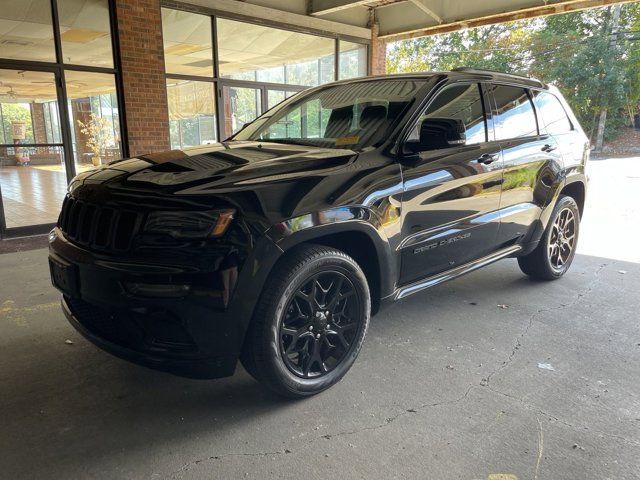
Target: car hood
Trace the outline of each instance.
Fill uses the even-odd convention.
[[[348,149],[332,149],[262,142],[230,142],[191,149],[162,152],[114,162],[94,170],[82,173],[73,180],[70,186],[71,195],[80,200],[101,205],[124,206],[141,210],[236,208],[247,218],[255,219],[263,226],[269,226],[290,218],[349,205],[361,205],[371,208],[379,204],[386,205],[389,195],[401,193],[399,165],[391,159],[381,155],[374,149],[358,152]]]
[[[71,190],[84,185],[101,184],[116,189],[120,188],[162,191],[181,194],[206,194],[253,189],[258,186],[320,175],[325,176],[346,168],[357,158],[357,153],[348,149],[332,149],[295,145],[260,142],[228,142],[183,150],[172,150],[113,162],[97,169],[82,173],[72,181]]]

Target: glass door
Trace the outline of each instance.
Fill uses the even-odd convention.
[[[66,70],[65,77],[68,105],[67,104],[75,169],[77,174],[121,158],[122,154],[119,112],[114,75],[103,73],[76,71]]]
[[[246,124],[252,121],[266,111],[293,95],[305,89],[305,87],[289,86],[280,89],[278,85],[267,83],[224,80],[221,89],[221,137],[225,139],[236,133]],[[290,133],[289,128],[300,130],[300,118],[288,119],[282,122],[283,128],[283,133]]]
[[[5,69],[0,69],[0,194],[4,212],[5,228],[23,227],[41,224],[55,223],[66,191],[67,183],[56,74],[52,72]]]
[[[257,88],[229,85],[223,85],[222,88],[223,115],[224,115],[222,124],[224,133],[223,138],[227,138],[237,132],[247,123],[251,122],[262,113],[262,88]]]
[[[274,126],[272,134],[274,138],[291,138],[302,137],[302,131],[304,127],[302,120],[301,111],[298,109],[279,121]],[[270,109],[296,93],[298,91],[273,89],[267,89],[267,108]]]

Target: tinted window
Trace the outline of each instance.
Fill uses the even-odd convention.
[[[246,140],[311,145],[329,148],[352,148],[360,149],[380,143],[387,138],[386,133],[404,113],[424,85],[424,81],[414,80],[372,80],[327,86],[317,90],[297,95],[277,105],[233,137],[234,140]]]
[[[493,89],[494,96],[497,108],[497,115],[495,118],[498,140],[510,139],[529,136],[538,135],[536,118],[533,106],[525,89],[516,87],[496,85]]]
[[[486,141],[486,128],[483,105],[478,84],[464,84],[447,87],[441,92],[437,96],[420,118],[409,140],[419,140],[419,130],[424,120],[442,121],[448,123],[462,123],[466,137],[466,145],[475,144]]]
[[[538,92],[535,98],[535,101],[542,118],[542,122],[546,127],[547,132],[550,134],[559,134],[566,133],[572,130],[572,125],[566,114],[564,109],[558,98],[551,94],[544,92]]]

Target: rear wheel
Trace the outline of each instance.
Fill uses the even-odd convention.
[[[573,197],[561,196],[553,210],[549,223],[536,249],[529,254],[518,258],[519,266],[524,273],[534,278],[545,280],[552,280],[560,278],[569,269],[574,257],[578,239],[580,222],[580,211]]]
[[[266,386],[283,395],[296,398],[309,396],[325,390],[340,380],[352,366],[358,354],[365,336],[369,321],[371,300],[366,278],[357,263],[343,252],[324,246],[306,245],[295,250],[277,266],[266,287],[257,306],[247,337],[241,360],[247,371]]]

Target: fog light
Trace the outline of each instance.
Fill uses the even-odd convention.
[[[125,287],[128,293],[139,296],[156,297],[160,298],[164,297],[169,298],[183,297],[189,293],[191,289],[190,285],[158,284],[134,283],[125,283]]]

